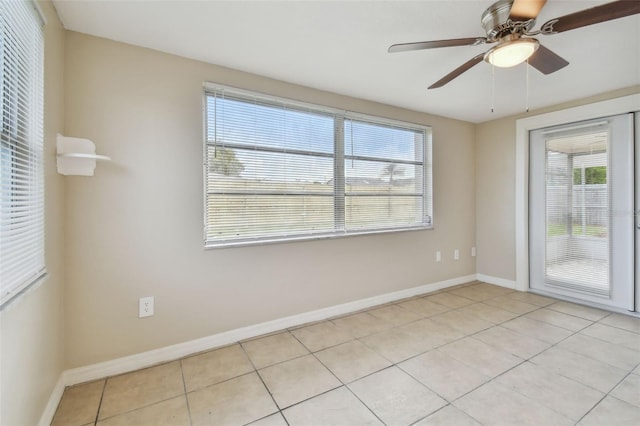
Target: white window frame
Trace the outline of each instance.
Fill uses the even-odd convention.
[[[1,189],[0,194],[0,307],[3,307],[17,296],[42,279],[46,274],[44,248],[44,188],[43,133],[44,61],[44,19],[36,3],[32,1],[3,2],[0,7],[4,20],[0,27],[0,90],[2,108],[0,118]]]
[[[213,248],[305,240],[391,232],[433,229],[432,161],[432,130],[431,126],[412,123],[342,110],[283,98],[212,83],[205,83],[203,102],[204,122],[203,180],[204,244],[205,248]],[[334,152],[329,156],[333,159],[334,169],[334,225],[332,230],[327,232],[287,234],[263,237],[259,236],[221,240],[209,240],[207,234],[208,216],[208,190],[207,186],[209,169],[207,147],[214,146],[217,142],[208,141],[207,97],[219,95],[226,94],[234,99],[257,100],[264,103],[321,114],[334,116]],[[360,121],[376,125],[395,127],[423,134],[422,161],[410,162],[415,165],[422,165],[422,194],[422,222],[409,226],[395,226],[383,228],[360,229],[350,230],[345,228],[345,158],[359,158],[347,154],[345,149],[344,120]]]

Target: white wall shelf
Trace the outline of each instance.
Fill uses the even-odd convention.
[[[96,154],[95,149],[95,145],[91,140],[80,138],[68,137],[58,134],[57,137],[57,172],[64,175],[90,176],[94,175],[96,161],[111,161],[110,157]]]

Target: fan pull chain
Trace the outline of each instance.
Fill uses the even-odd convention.
[[[527,59],[526,62],[526,112],[529,112],[529,65],[529,59]]]
[[[494,111],[495,99],[495,67],[492,63],[491,67],[492,71],[491,82],[491,113],[495,112]]]

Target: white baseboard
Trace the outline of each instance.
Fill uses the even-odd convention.
[[[376,296],[304,313],[232,330],[190,341],[177,344],[103,362],[64,371],[52,393],[48,404],[41,418],[40,425],[46,425],[50,424],[65,387],[129,372],[178,359],[193,354],[205,351],[269,333],[349,313],[414,296],[427,293],[477,280],[475,274],[465,276]]]
[[[483,282],[500,286],[516,290],[516,283],[515,281],[486,275],[482,274],[476,274],[476,279]]]
[[[50,395],[49,399],[41,416],[38,425],[41,426],[50,426],[53,420],[56,411],[64,392],[65,386],[63,373],[59,378]]]

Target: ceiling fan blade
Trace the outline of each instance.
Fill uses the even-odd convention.
[[[465,63],[430,86],[428,89],[433,89],[441,87],[448,83],[477,64],[483,60],[485,53],[481,53]]]
[[[552,33],[558,33],[590,25],[620,18],[640,13],[640,1],[634,0],[620,0],[587,9],[567,15],[548,21],[542,26],[543,30],[551,30]]]
[[[528,63],[542,73],[546,75],[557,71],[563,68],[570,63],[541,44],[534,54],[528,59]]]
[[[421,42],[406,43],[400,44],[395,44],[389,47],[388,51],[389,53],[437,48],[458,46],[477,45],[486,43],[487,39],[484,37],[476,37],[474,38],[451,39],[445,40],[440,40]]]
[[[531,19],[535,19],[538,15],[545,4],[547,0],[515,0],[511,8],[509,18],[515,21],[525,21]]]

